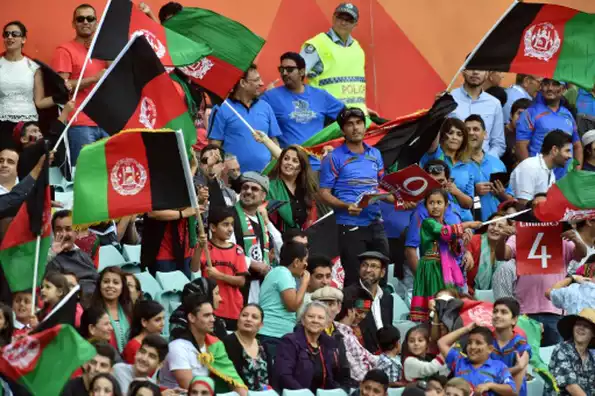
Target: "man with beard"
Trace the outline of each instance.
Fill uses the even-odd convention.
[[[516,133],[516,154],[520,162],[527,158],[536,156],[541,150],[546,135],[553,130],[560,130],[572,137],[572,144],[571,153],[574,152],[574,158],[582,164],[583,160],[583,152],[576,122],[570,111],[565,107],[561,105],[561,99],[565,88],[561,82],[547,78],[542,80],[541,89],[533,103],[522,115],[517,124]],[[565,166],[553,170],[558,180],[564,176],[570,163],[570,159]]]
[[[385,293],[379,284],[381,279],[384,278],[389,260],[384,254],[374,251],[367,251],[357,256],[360,262],[358,283],[350,285],[344,289],[345,300],[352,300],[356,302],[355,307],[359,313],[365,312],[365,316],[359,325],[359,328],[364,347],[370,352],[375,353],[379,350],[378,340],[376,336],[377,330],[387,325],[391,325],[393,318],[393,299],[391,293]]]
[[[52,68],[73,87],[76,87],[91,42],[97,26],[97,19],[95,10],[90,4],[81,4],[74,11],[72,24],[76,34],[75,39],[60,46],[56,50],[52,63]],[[82,111],[77,117],[68,132],[68,139],[70,150],[71,161],[74,167],[81,149],[84,145],[92,143],[109,135],[103,130]],[[78,94],[76,98],[76,106],[78,107],[91,91],[96,83],[100,80],[107,66],[105,61],[95,59],[88,63],[81,81]]]
[[[358,108],[344,108],[337,118],[337,122],[345,137],[345,143],[334,150],[324,158],[321,165],[320,182],[320,198],[323,203],[335,209],[341,261],[345,272],[345,287],[357,282],[358,262],[355,257],[368,250],[374,250],[388,256],[388,243],[382,221],[380,206],[378,201],[364,208],[357,205],[363,194],[376,192],[384,173],[384,166],[381,154],[379,150],[364,143],[365,128],[365,113]],[[387,200],[391,202],[395,200],[391,195]]]
[[[199,158],[199,171],[194,178],[195,185],[208,189],[208,207],[226,207],[235,205],[237,201],[237,194],[222,181],[221,177],[224,167],[224,155],[223,151],[219,146],[213,145],[207,145],[200,151]]]
[[[267,91],[261,98],[271,105],[282,133],[278,139],[282,149],[294,143],[300,145],[318,132],[323,129],[327,120],[335,120],[340,111],[345,107],[343,103],[324,90],[304,84],[305,72],[306,65],[304,59],[298,54],[294,52],[286,52],[280,58],[279,71],[284,85]],[[319,161],[312,165],[314,170],[319,170]]]
[[[494,156],[499,158],[504,154],[506,147],[502,107],[500,101],[482,90],[482,86],[487,78],[489,72],[476,70],[463,70],[464,83],[463,86],[453,90],[451,94],[458,105],[454,112],[450,115],[464,121],[470,114],[479,114],[485,122],[487,135],[483,147],[485,151]]]

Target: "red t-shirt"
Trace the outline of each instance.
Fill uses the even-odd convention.
[[[212,266],[220,272],[230,276],[247,275],[248,271],[246,264],[244,251],[240,246],[233,244],[229,247],[225,248],[217,246],[210,242],[208,244]],[[232,286],[227,283],[218,280],[219,291],[222,301],[216,311],[214,312],[216,316],[228,319],[238,319],[241,310],[244,304],[243,297],[239,287]],[[201,267],[203,276],[207,277],[207,271],[206,270],[207,264],[204,250],[201,255]]]
[[[156,260],[175,260],[172,244],[172,224],[171,222],[166,225],[166,229],[162,241],[160,249],[157,255]],[[184,258],[188,258],[193,257],[194,249],[189,247],[189,238],[188,219],[182,219],[178,224],[178,231],[180,238],[180,240],[184,247]]]
[[[135,356],[137,352],[140,348],[141,347],[141,343],[135,339],[131,339],[126,345],[122,353],[122,357],[125,362],[129,364],[134,364]]]
[[[78,80],[81,73],[88,50],[85,45],[73,40],[57,47],[52,60],[52,68],[59,73],[70,73],[69,80]],[[87,65],[83,77],[84,78],[92,77],[108,67],[106,61],[95,59],[91,59]],[[83,112],[80,112],[72,126],[96,126],[97,124],[93,121]],[[79,90],[75,103],[77,108],[93,89],[94,84]]]

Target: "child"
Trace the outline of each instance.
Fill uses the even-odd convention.
[[[428,302],[438,291],[447,288],[457,288],[463,291],[465,280],[459,266],[456,261],[456,257],[461,256],[462,252],[461,236],[466,229],[476,229],[481,227],[481,222],[473,221],[449,226],[444,224],[444,215],[448,200],[448,194],[442,189],[434,189],[425,197],[425,205],[430,216],[423,221],[420,229],[421,235],[420,251],[421,257],[415,275],[412,301],[411,306],[411,320],[424,323],[428,321]]]
[[[14,328],[13,321],[13,316],[12,311],[10,307],[0,302],[0,347],[4,347],[12,342],[12,337]]]
[[[42,321],[52,310],[69,291],[70,289],[66,278],[61,273],[51,272],[47,273],[42,283],[40,292],[41,300],[44,304],[38,315],[39,320]]]
[[[493,309],[492,324],[494,328],[495,338],[493,344],[494,349],[490,357],[495,360],[499,360],[505,363],[509,368],[518,389],[520,389],[519,396],[527,396],[527,388],[525,375],[531,355],[531,349],[525,337],[519,334],[515,334],[514,330],[520,313],[520,307],[519,303],[516,299],[509,297],[504,297],[495,301]]]
[[[159,335],[163,330],[165,323],[165,311],[163,306],[158,302],[150,300],[141,300],[135,304],[130,328],[128,336],[129,340],[123,351],[122,356],[126,363],[133,364],[135,359],[136,354],[140,347],[145,337],[151,334]]]
[[[240,288],[244,286],[248,272],[244,252],[241,247],[228,241],[234,233],[234,213],[232,208],[218,207],[211,207],[209,211],[208,221],[211,237],[208,243],[208,249],[212,265],[208,266],[203,247],[206,243],[202,240],[199,248],[197,248],[192,262],[192,271],[198,271],[200,265],[203,276],[211,278],[217,282],[222,300],[219,306],[214,312],[217,317],[221,318],[226,322],[227,330],[235,331],[237,327],[237,321],[244,303]]]
[[[418,325],[408,331],[403,344],[401,359],[403,366],[404,379],[408,382],[413,382],[430,376],[435,374],[448,375],[448,367],[445,365],[443,357],[439,355],[434,358],[428,354],[430,344],[429,331],[426,325]]]
[[[403,369],[400,360],[397,356],[400,352],[400,333],[398,329],[389,325],[377,330],[377,336],[379,345],[382,352],[376,365],[376,368],[385,372],[389,379],[389,386],[393,387],[404,386],[401,382],[402,371]]]
[[[426,396],[444,396],[444,388],[448,380],[446,376],[438,375],[433,375],[427,379],[426,390]]]
[[[160,366],[166,357],[168,352],[168,345],[167,341],[157,334],[150,334],[145,337],[136,353],[132,364],[124,363],[118,363],[113,366],[113,374],[120,386],[120,389],[127,395],[129,388],[133,380],[138,378],[149,379]]]
[[[29,333],[38,323],[36,316],[32,314],[32,290],[25,290],[13,293],[12,305],[12,309],[15,315],[13,339],[17,339]]]
[[[445,357],[454,377],[461,377],[470,383],[474,388],[475,393],[479,395],[487,394],[489,396],[516,396],[516,384],[507,366],[501,361],[489,358],[493,348],[493,336],[491,331],[488,327],[477,326],[473,321],[471,324],[456,330],[442,337],[438,342],[439,349]],[[466,348],[467,358],[455,348],[451,347],[465,334],[469,334]]]
[[[462,378],[453,378],[447,382],[445,388],[445,396],[471,396],[473,392],[472,391],[471,387],[467,381]]]

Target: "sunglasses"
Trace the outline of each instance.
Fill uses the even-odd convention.
[[[293,72],[294,71],[300,69],[296,66],[289,66],[285,67],[283,66],[279,66],[278,69],[281,74],[285,72],[289,73],[288,74]]]
[[[261,191],[263,189],[259,188],[261,187],[251,186],[244,184],[241,188],[242,191],[249,191],[249,190],[256,193]]]
[[[431,165],[429,166],[428,167],[428,173],[436,175],[437,174],[443,173],[445,170],[444,166],[442,165]]]
[[[75,19],[77,23],[83,23],[86,21],[89,23],[95,22],[97,18],[94,16],[77,16]]]
[[[21,31],[4,31],[3,34],[3,38],[8,38],[12,36],[14,38],[24,37]]]

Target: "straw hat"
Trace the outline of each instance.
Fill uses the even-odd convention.
[[[579,315],[570,315],[566,316],[559,321],[557,326],[560,334],[564,340],[571,340],[573,337],[573,330],[574,326],[578,319],[582,319],[590,323],[594,334],[591,340],[588,349],[595,349],[595,309],[591,308],[586,308],[581,311]]]

